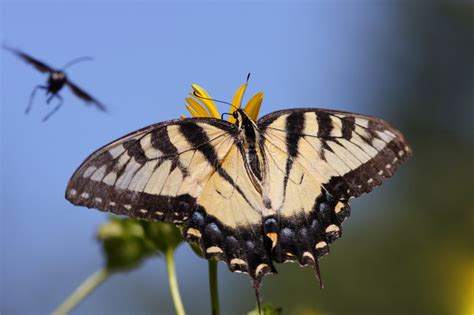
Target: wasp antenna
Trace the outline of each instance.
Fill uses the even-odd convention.
[[[94,59],[91,57],[87,56],[83,56],[74,59],[65,64],[62,68],[64,70],[69,67],[75,64],[85,61],[91,61]]]

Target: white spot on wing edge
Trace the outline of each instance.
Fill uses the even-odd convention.
[[[337,225],[333,224],[330,225],[326,228],[325,233],[329,233],[338,232],[340,231],[340,229]]]
[[[186,232],[186,234],[194,236],[200,238],[202,236],[200,231],[194,228],[189,228]]]
[[[69,193],[71,196],[75,196],[77,193],[78,192],[74,189],[71,189]]]
[[[345,205],[343,202],[338,202],[335,207],[335,213],[339,213]]]
[[[314,257],[310,252],[306,251],[307,252],[304,252],[302,256],[304,257],[308,257],[310,259],[314,262],[315,261]]]
[[[206,249],[206,253],[210,254],[223,253],[223,250],[217,246],[212,246]]]
[[[256,276],[257,275],[263,271],[263,269],[269,267],[268,264],[263,263],[259,265],[258,265],[255,271]]]
[[[83,192],[80,196],[85,199],[88,199],[90,197],[89,193],[85,192]]]
[[[327,247],[327,243],[325,241],[321,241],[317,243],[315,247],[317,249],[321,249]]]
[[[239,258],[235,258],[231,260],[230,263],[232,265],[242,265],[246,266],[248,264],[245,261]]]

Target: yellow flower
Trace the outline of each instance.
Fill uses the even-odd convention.
[[[189,93],[191,97],[186,98],[186,107],[193,117],[204,117],[219,118],[221,117],[214,102],[208,93],[201,87],[195,84],[192,84],[193,93]],[[249,100],[243,110],[249,115],[249,117],[255,121],[257,120],[260,109],[263,99],[263,92],[258,92]],[[248,83],[246,82],[236,91],[230,109],[230,113],[232,114],[236,109],[241,107],[242,100],[246,90]],[[235,119],[232,115],[229,115],[229,122],[235,123]]]

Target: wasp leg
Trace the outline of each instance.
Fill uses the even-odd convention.
[[[52,95],[47,99],[46,103],[49,105],[52,100],[59,95],[52,93],[54,94],[50,94]]]
[[[58,94],[53,94],[48,100],[49,103],[52,98],[56,97],[59,101],[58,105],[49,113],[44,117],[42,121],[44,122],[48,120],[51,116],[59,110],[63,103],[63,98]]]
[[[25,111],[25,114],[28,114],[30,111],[31,110],[34,97],[37,91],[37,90],[42,89],[47,90],[47,87],[39,85],[35,87],[31,93],[28,105]]]

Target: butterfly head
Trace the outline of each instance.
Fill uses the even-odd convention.
[[[245,121],[249,118],[245,111],[240,108],[237,108],[236,110],[232,112],[232,115],[235,120],[235,123],[238,127],[238,129],[242,129],[243,126]]]

